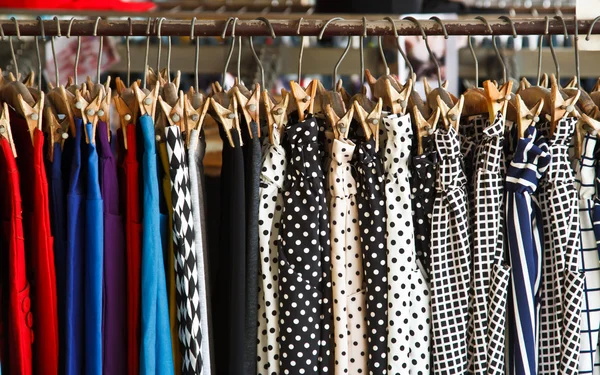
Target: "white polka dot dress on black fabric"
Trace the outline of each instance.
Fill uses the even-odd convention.
[[[501,224],[503,192],[503,180],[499,170],[503,151],[504,118],[500,112],[492,123],[488,122],[480,138],[480,142],[477,147],[473,180],[474,186],[473,193],[474,203],[472,261],[471,300],[470,307],[471,311],[468,340],[469,344],[469,372],[473,374],[505,374],[505,334],[506,308],[510,270],[504,263],[504,247]]]
[[[363,277],[362,256],[358,218],[358,207],[356,201],[356,184],[352,174],[350,164],[355,148],[355,144],[348,140],[337,140],[333,140],[331,161],[328,177],[329,189],[331,194],[330,211],[331,235],[331,252],[334,332],[334,367],[336,375],[351,374],[367,374],[367,333],[365,295],[363,287]]]
[[[464,187],[466,179],[461,166],[461,155],[458,137],[454,128],[442,129],[438,127],[434,135],[439,158],[437,182],[436,187],[437,191],[432,218],[431,247],[431,287],[433,373],[437,375],[465,374],[467,370],[467,328],[469,313],[470,259],[470,241],[468,230],[467,198]]]
[[[541,304],[539,342],[539,375],[562,374],[576,374],[579,366],[579,347],[581,308],[583,289],[583,277],[578,270],[579,245],[579,200],[575,185],[575,177],[568,158],[568,150],[577,119],[565,118],[557,122],[555,131],[549,141],[549,152],[552,158],[548,172],[541,182],[539,200],[543,218],[544,236],[544,249],[542,259],[543,267],[541,289]]]
[[[411,155],[412,137],[412,127],[409,115],[400,116],[392,115],[382,119],[388,134],[384,155],[385,185],[387,224],[386,228],[387,238],[388,320],[388,374],[409,374],[422,375],[430,372],[430,299],[429,288],[422,272],[417,266],[412,215],[412,205],[410,192],[408,161]]]
[[[278,261],[279,231],[283,200],[282,189],[285,176],[286,164],[285,150],[279,143],[279,133],[274,130],[273,135],[274,144],[270,144],[269,139],[265,138],[268,145],[265,150],[261,174],[259,216],[259,244],[260,248],[259,279],[259,305],[257,338],[257,374],[262,375],[278,375],[280,371],[279,360],[279,302]]]
[[[387,375],[387,297],[388,285],[387,278],[386,227],[384,178],[382,161],[375,149],[375,142],[373,137],[370,141],[363,141],[358,148],[358,153],[355,163],[358,198],[360,237],[362,248],[364,278],[366,282],[367,334],[368,346],[368,358],[367,362],[370,375]]]
[[[171,186],[171,193],[173,208],[173,233],[177,294],[177,315],[179,323],[179,339],[183,358],[182,365],[182,374],[202,374],[201,338],[200,313],[199,307],[200,297],[198,286],[199,281],[198,277],[195,243],[194,221],[192,211],[188,164],[179,126],[167,126],[165,130],[166,134],[166,143],[169,159]]]
[[[279,261],[280,374],[327,374],[333,372],[332,331],[333,333],[330,246],[330,237],[328,208],[326,204],[323,176],[317,140],[318,128],[316,119],[309,119],[287,127],[286,134],[290,144],[290,154],[286,174],[286,182],[280,234]]]

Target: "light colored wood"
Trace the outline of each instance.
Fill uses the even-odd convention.
[[[231,133],[233,131],[237,131],[239,136],[240,144],[242,146],[242,140],[241,135],[237,121],[238,115],[237,100],[235,97],[231,97],[231,99],[228,108],[223,107],[214,97],[210,97],[213,113],[213,117],[219,121],[225,132],[231,146],[231,147],[235,147],[235,145]]]
[[[344,103],[346,107],[348,107],[352,104],[351,97],[348,92],[347,92],[343,86],[343,83],[341,79],[339,79],[337,84],[336,86],[336,90],[341,96]]]
[[[42,130],[42,123],[43,111],[45,100],[44,102],[45,97],[43,92],[40,92],[40,100],[32,106],[24,100],[22,96],[19,93],[17,97],[20,111],[24,116],[32,142],[34,142],[34,133],[35,129]]]
[[[412,79],[408,79],[406,83],[399,92],[396,88],[392,83],[390,79],[384,81],[386,92],[383,98],[383,103],[391,109],[392,113],[397,114],[404,115],[408,107],[409,99],[412,91],[413,85]]]
[[[464,103],[464,97],[462,94],[459,99],[455,105],[451,108],[444,102],[440,96],[437,96],[437,106],[440,110],[440,114],[445,125],[448,130],[452,126],[457,132],[459,128],[459,123]]]
[[[95,144],[95,138],[98,120],[98,111],[101,107],[102,100],[104,99],[104,95],[101,91],[85,108],[82,112],[82,117],[84,124],[91,123],[92,125],[92,134],[89,134],[87,130],[87,126],[84,125],[84,130],[87,144]]]
[[[53,162],[54,152],[54,144],[60,144],[61,149],[63,149],[65,141],[68,137],[68,133],[70,124],[66,117],[61,122],[58,118],[57,115],[52,106],[46,106],[44,109],[44,118],[45,130],[49,146],[47,147],[48,157],[51,162]]]
[[[140,88],[137,82],[133,82],[132,88],[135,93],[141,115],[147,115],[154,119],[158,98],[159,88],[157,84],[151,91],[146,90],[146,92]]]
[[[348,111],[342,116],[338,116],[332,106],[328,104],[326,107],[326,117],[332,128],[335,136],[337,140],[347,139],[350,126],[353,116],[354,110],[354,106],[350,107]]]
[[[375,106],[365,108],[364,104],[357,100],[353,102],[354,110],[354,119],[359,122],[364,132],[365,138],[369,141],[374,135],[375,139],[376,150],[378,150],[379,141],[379,125],[382,117],[383,101],[380,97]]]
[[[306,114],[310,115],[314,114],[314,106],[318,81],[313,79],[305,89],[297,83],[293,81],[290,82],[291,90],[292,97],[296,105],[298,112],[299,121],[304,121]]]
[[[512,97],[512,81],[509,81],[504,85],[499,88],[489,80],[483,83],[484,91],[487,100],[488,106],[488,111],[490,122],[494,119],[499,112],[502,116],[505,119],[507,107],[509,102]]]
[[[540,115],[544,106],[544,98],[540,99],[537,104],[530,109],[527,105],[523,100],[519,94],[516,94],[516,100],[517,116],[516,120],[518,135],[518,137],[523,137],[527,128],[532,125],[538,123],[540,120]]]
[[[551,113],[551,135],[553,135],[556,128],[557,122],[569,115],[573,115],[576,109],[575,106],[580,95],[580,91],[578,89],[575,95],[568,99],[564,99],[561,93],[555,76],[552,74],[550,78],[551,84],[551,92],[550,96],[552,112]]]
[[[175,105],[172,106],[168,103],[159,95],[159,102],[162,110],[170,126],[175,126],[179,127],[182,134],[187,130],[185,126],[184,105],[184,95],[183,91],[179,91],[179,95]]]
[[[247,123],[249,134],[251,139],[253,137],[251,127],[251,122],[256,122],[254,123],[260,124],[260,84],[256,83],[253,91],[247,96],[243,93],[239,86],[232,88],[232,91],[236,98],[242,110],[242,114],[243,114]],[[260,138],[260,129],[258,135]]]
[[[431,136],[435,130],[437,126],[439,119],[441,111],[439,107],[434,110],[431,115],[427,120],[422,114],[417,107],[413,107],[413,117],[416,123],[417,133],[417,148],[418,155],[423,154],[423,138],[427,136]]]
[[[8,105],[5,101],[2,105],[2,111],[0,114],[0,137],[5,138],[8,142],[15,158],[17,157],[17,153],[12,135],[10,123],[10,117],[9,112]]]
[[[267,91],[263,91],[262,96],[269,132],[269,136],[271,144],[274,144],[274,139],[273,134],[276,130],[281,135],[288,121],[287,112],[287,108],[289,103],[290,97],[289,93],[284,92],[280,101],[275,103],[269,96]]]
[[[100,104],[100,107],[98,111],[98,116],[99,120],[105,123],[107,129],[107,133],[109,142],[111,141],[112,134],[110,122],[110,115],[111,105],[112,91],[110,87],[105,86],[106,94],[103,98]]]

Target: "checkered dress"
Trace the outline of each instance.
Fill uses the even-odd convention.
[[[165,128],[166,136],[166,144],[169,157],[171,184],[171,193],[173,209],[173,233],[177,294],[177,315],[179,323],[179,337],[183,359],[182,366],[182,374],[202,374],[201,342],[202,336],[200,325],[199,297],[198,283],[199,283],[196,257],[194,223],[192,213],[189,174],[186,154],[179,126],[169,126]]]
[[[583,145],[583,152],[581,157],[575,165],[576,181],[576,187],[579,191],[580,242],[579,263],[579,269],[583,271],[585,276],[584,287],[584,295],[581,319],[581,342],[579,364],[579,374],[600,374],[600,365],[597,361],[598,336],[600,327],[600,262],[596,234],[594,230],[594,215],[596,191],[595,181],[596,175],[596,162],[594,153],[597,141],[596,136],[586,135]]]
[[[504,119],[500,112],[492,123],[488,122],[481,137],[481,143],[477,146],[474,181],[474,202],[472,264],[473,277],[471,281],[471,311],[469,337],[469,371],[474,374],[504,374],[505,322],[507,291],[510,272],[509,268],[503,265],[504,259],[504,250],[500,217],[503,197],[502,177],[500,171],[503,143]]]
[[[550,162],[547,144],[542,140],[536,142],[536,129],[532,126],[527,129],[525,136],[518,141],[513,159],[507,171],[506,182],[506,228],[508,248],[511,265],[511,295],[512,301],[509,316],[510,337],[509,356],[512,367],[508,372],[517,375],[536,375],[538,366],[538,352],[537,348],[539,313],[539,295],[542,267],[542,214],[534,194],[538,187],[538,182],[547,169]]]
[[[468,223],[467,200],[465,189],[466,178],[461,167],[461,156],[458,136],[454,128],[447,129],[438,129],[435,134],[436,145],[439,156],[439,164],[436,188],[437,192],[432,218],[431,247],[431,293],[433,356],[433,370],[435,374],[464,374],[467,370],[467,328],[469,313],[469,290],[471,270],[470,261],[470,243]]]
[[[579,239],[579,206],[573,171],[570,166],[568,158],[568,149],[576,122],[575,118],[566,118],[558,122],[549,144],[549,151],[552,159],[548,172],[540,185],[539,200],[543,215],[544,237],[543,268],[541,291],[541,307],[539,341],[539,375],[572,374],[577,372],[579,365],[579,349],[581,308],[583,277],[579,272],[578,265]]]

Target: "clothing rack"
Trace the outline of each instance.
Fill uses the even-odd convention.
[[[44,36],[158,36],[191,36],[191,20],[164,20],[159,31],[156,26],[160,20],[151,18],[147,21],[139,20],[70,20],[55,20],[43,21]],[[541,35],[560,35],[566,32],[572,35],[575,31],[575,19],[564,19],[564,25],[561,20],[549,18],[548,22],[543,18],[515,18],[512,25],[504,20],[488,19],[489,28],[482,20],[470,19],[443,21],[446,33],[450,36],[465,35]],[[394,29],[388,20],[372,20],[363,22],[362,18],[331,21],[324,32],[323,36],[333,36],[366,35],[371,36],[394,35]],[[276,36],[318,36],[328,20],[304,19],[298,20],[268,20]],[[444,31],[437,22],[430,20],[418,20],[422,30],[411,20],[395,20],[394,24],[398,35],[422,35],[423,31],[427,36],[444,35]],[[42,36],[42,29],[39,21],[2,20],[0,24],[0,30],[4,36]],[[196,20],[193,32],[195,36],[212,36],[231,35],[234,23],[230,20]],[[238,36],[271,36],[269,28],[265,22],[260,20],[236,20],[234,34]],[[580,35],[587,34],[593,22],[592,20],[577,20],[577,28]],[[600,22],[593,25],[592,34],[600,34]]]

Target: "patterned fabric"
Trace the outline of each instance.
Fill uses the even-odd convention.
[[[507,288],[510,272],[508,268],[503,266],[504,254],[503,244],[501,236],[501,202],[503,198],[502,179],[500,173],[500,161],[502,157],[504,124],[504,117],[499,113],[492,123],[488,122],[481,138],[481,143],[477,146],[473,192],[474,202],[472,263],[471,298],[470,307],[471,313],[469,327],[469,372],[475,374],[504,374],[504,336],[505,311],[496,308],[506,307]],[[498,321],[489,320],[489,314],[497,314]],[[491,284],[495,285],[496,289],[490,289]],[[491,306],[492,301],[496,309]],[[497,288],[504,286],[503,290]]]
[[[384,181],[382,160],[375,150],[375,141],[373,137],[371,140],[362,142],[358,148],[358,156],[355,163],[357,188],[358,196],[357,196],[364,277],[366,282],[366,294],[368,357],[367,362],[370,375],[382,375],[387,374],[387,295],[388,289],[385,230],[386,226]]]
[[[178,303],[179,338],[183,358],[182,369],[182,374],[201,374],[202,370],[200,316],[199,307],[198,273],[196,257],[194,223],[192,213],[188,164],[179,126],[167,126],[165,131],[167,149],[169,157],[171,184],[171,193],[173,208],[173,233],[176,279]]]
[[[433,137],[427,136],[422,138],[423,150],[423,154],[413,156],[412,161],[412,168],[411,179],[412,195],[413,223],[415,234],[415,245],[417,258],[425,271],[428,278],[430,274],[431,251],[430,247],[431,225],[431,219],[436,192],[435,187],[437,163],[437,154]]]
[[[331,288],[329,221],[317,140],[318,128],[316,119],[308,119],[302,122],[288,126],[286,132],[291,148],[289,163],[286,173],[286,185],[280,235],[281,243],[279,248],[280,334],[280,365],[282,374],[295,374],[306,373],[321,374],[330,372],[332,331]]]
[[[433,370],[435,374],[464,374],[467,369],[467,328],[469,313],[470,257],[470,242],[468,227],[467,197],[465,190],[466,179],[461,166],[461,156],[458,136],[453,128],[447,130],[438,128],[435,134],[436,147],[439,155],[439,164],[436,188],[437,192],[432,218],[431,247],[431,289]]]
[[[362,253],[359,238],[358,209],[356,202],[356,183],[351,173],[350,162],[356,145],[348,140],[341,140],[335,139],[332,148],[332,157],[328,177],[331,196],[330,209],[332,282],[333,298],[334,337],[334,346],[335,374],[355,374],[366,373],[367,367],[366,314],[365,295],[363,287]]]
[[[408,161],[410,157],[412,142],[412,127],[409,115],[399,116],[393,115],[382,119],[388,134],[384,156],[386,209],[387,221],[386,225],[387,245],[388,315],[388,369],[390,374],[400,374],[409,369],[411,373],[417,374],[429,372],[430,302],[429,288],[421,271],[417,266],[415,250],[414,232],[412,219]]]
[[[279,357],[279,330],[278,259],[279,233],[283,199],[282,191],[286,168],[285,150],[279,143],[279,134],[276,130],[273,135],[275,143],[269,144],[269,138],[264,138],[268,145],[266,150],[261,173],[259,221],[260,273],[259,278],[258,301],[259,309],[258,314],[257,345],[257,374],[262,375],[276,375],[280,374]]]
[[[580,243],[579,261],[578,268],[584,272],[585,278],[583,287],[584,293],[581,320],[581,334],[579,366],[579,374],[600,374],[600,367],[595,367],[598,347],[598,337],[600,326],[600,261],[598,249],[596,243],[597,238],[594,229],[594,214],[596,191],[595,181],[596,177],[596,162],[594,153],[597,141],[596,136],[586,135],[583,144],[583,152],[579,160],[575,165],[576,181],[576,187],[579,193]]]
[[[541,289],[541,306],[539,344],[539,374],[576,373],[579,365],[579,322],[582,296],[583,278],[578,271],[579,228],[578,199],[574,183],[574,176],[568,160],[568,150],[576,120],[572,118],[566,118],[558,122],[549,144],[549,150],[551,161],[547,174],[540,185],[539,200],[543,215],[544,235],[543,269]]]

